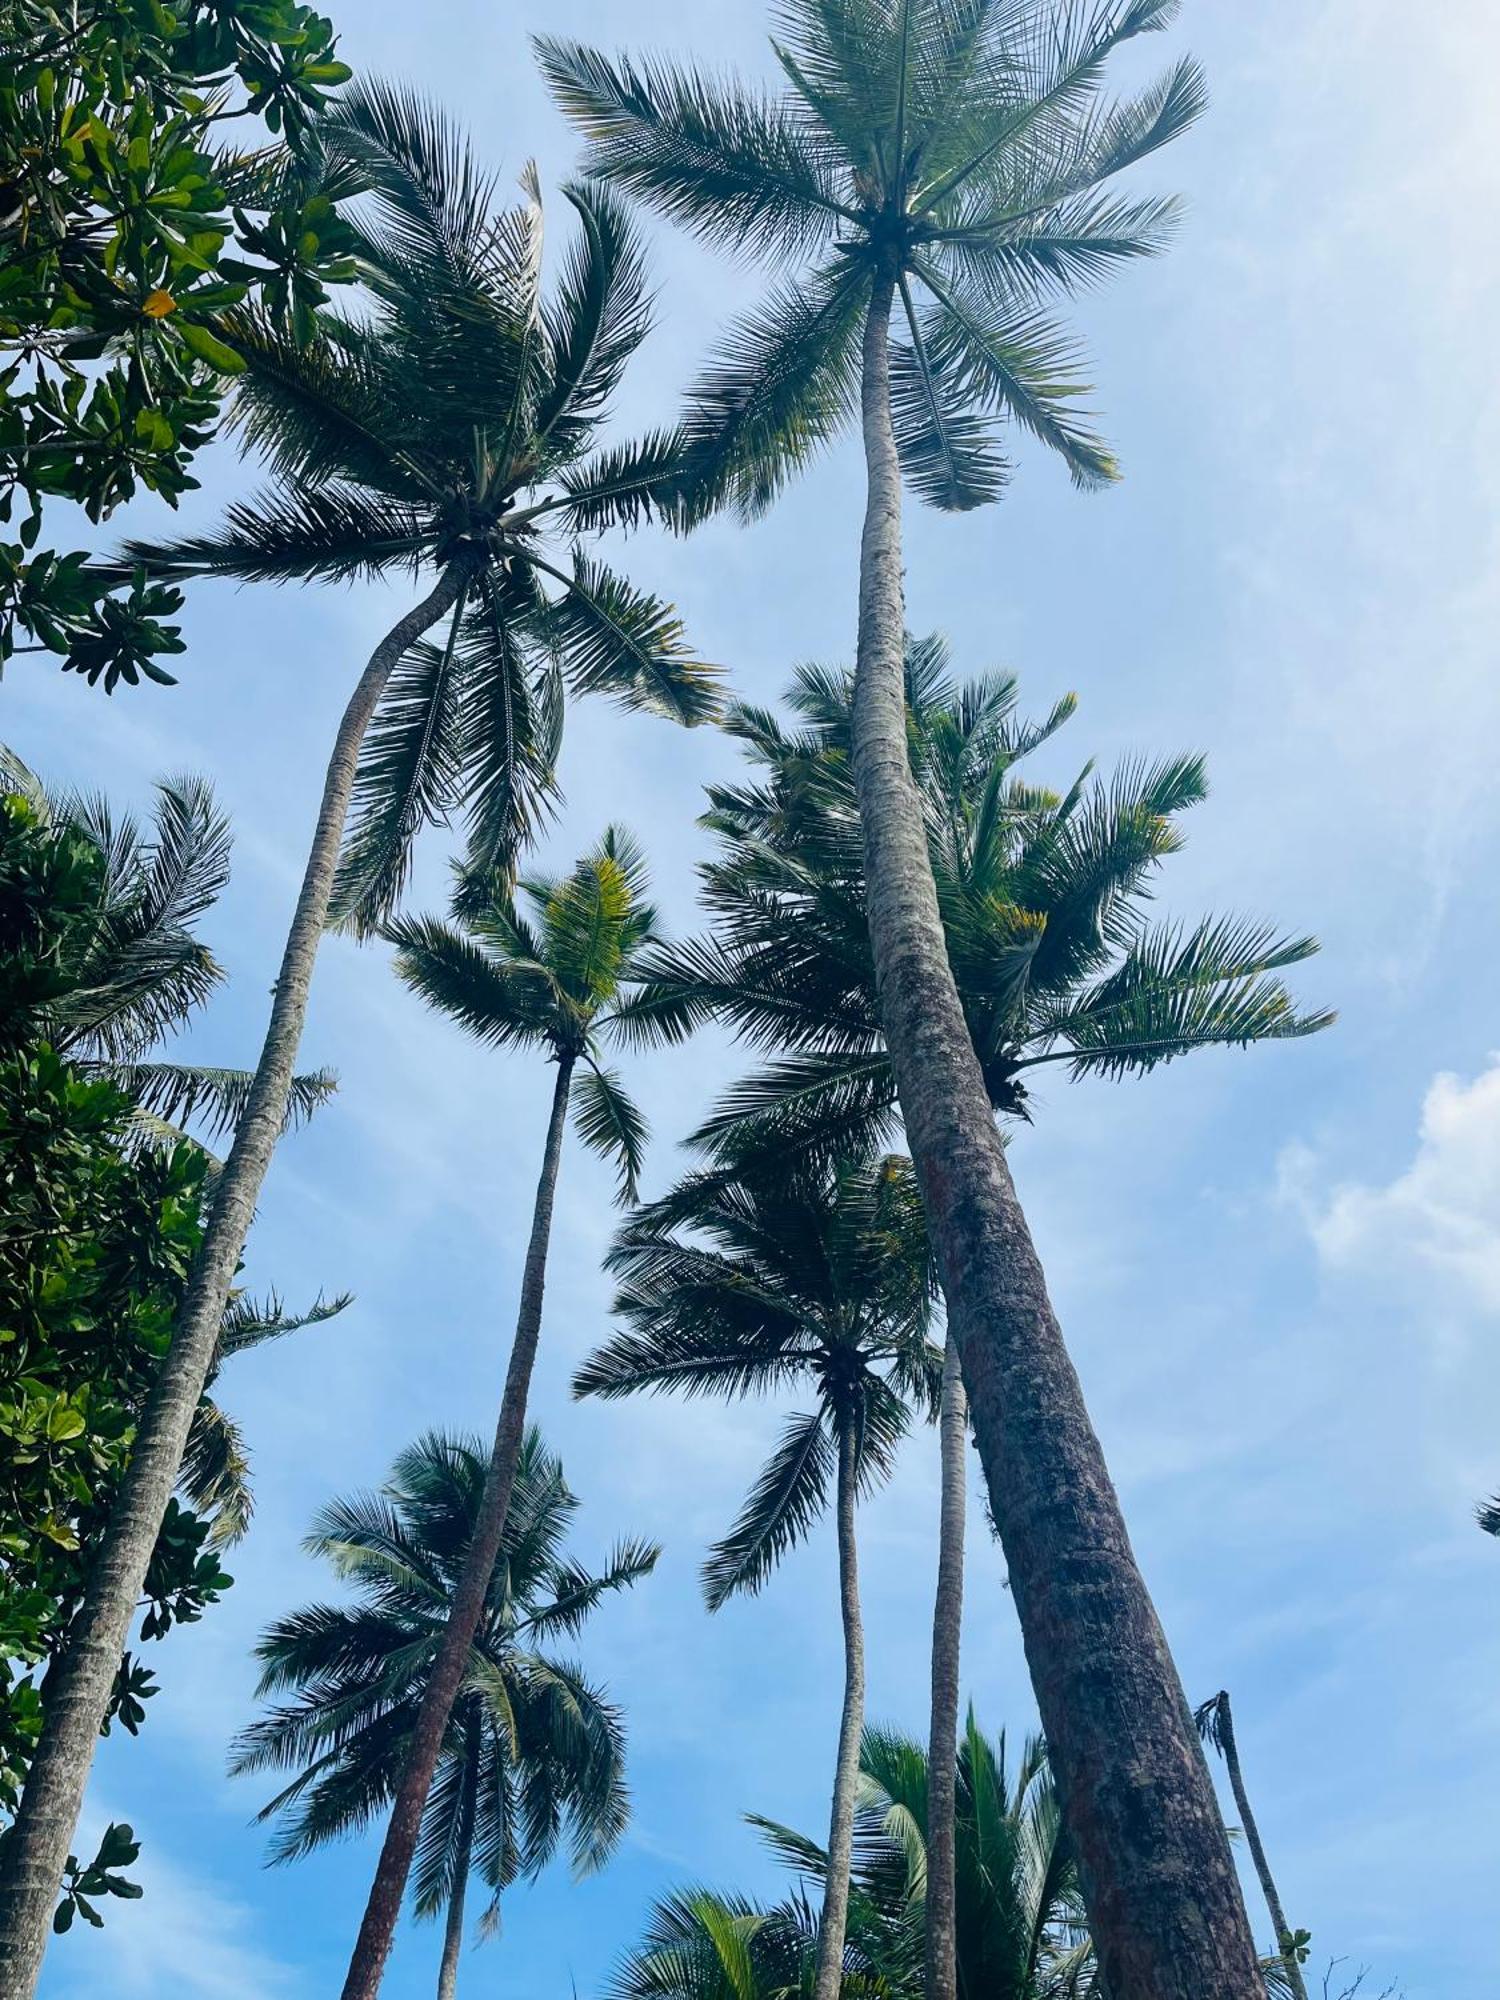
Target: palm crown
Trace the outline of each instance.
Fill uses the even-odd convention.
[[[1030,1738],[1013,1768],[1004,1736],[991,1743],[970,1716],[957,1753],[959,1991],[969,2000],[1088,2000],[1099,1991],[1076,1875],[1042,1745]],[[864,1732],[843,1991],[877,2000],[907,2000],[922,1993],[922,1916],[926,1877],[927,1756],[921,1745],[895,1732],[872,1727]],[[611,2000],[773,2000],[802,1991],[813,1956],[817,1916],[803,1893],[767,1908],[743,1898],[690,1887],[658,1903],[646,1936],[619,1964],[608,1988]],[[815,1885],[826,1876],[827,1854],[817,1842],[772,1821],[750,1816],[778,1860]]]
[[[694,1179],[626,1221],[609,1256],[622,1280],[614,1308],[627,1327],[598,1350],[575,1375],[575,1394],[614,1397],[643,1390],[743,1396],[798,1383],[813,1390],[815,1409],[792,1419],[732,1530],[713,1548],[703,1574],[708,1602],[715,1609],[736,1591],[758,1591],[787,1549],[804,1537],[826,1506],[841,1445],[850,1447],[855,1478],[863,1488],[888,1473],[914,1403],[932,1410],[942,1360],[926,1339],[934,1290],[920,1198],[908,1160],[888,1158],[855,1165],[846,1162],[746,1180]]]
[[[616,1073],[601,1061],[602,1048],[618,1031],[620,1012],[642,976],[644,953],[660,940],[641,853],[627,833],[613,827],[565,878],[530,876],[521,883],[519,900],[502,875],[461,876],[453,905],[455,924],[432,919],[397,919],[386,932],[397,948],[396,969],[405,982],[432,1005],[456,1018],[476,1037],[495,1046],[539,1045],[558,1061],[584,1064],[574,1097],[578,1128],[587,1145],[619,1163],[622,1199],[634,1199],[647,1138],[647,1124]]]
[[[597,1576],[566,1555],[565,1542],[578,1504],[564,1481],[561,1464],[533,1428],[526,1437],[502,1547],[423,1821],[415,1881],[416,1909],[432,1915],[459,1889],[470,1860],[494,1895],[544,1866],[566,1834],[575,1869],[590,1870],[604,1861],[626,1824],[622,1726],[618,1712],[577,1666],[544,1652],[547,1640],[577,1632],[601,1599],[651,1571],[659,1553],[653,1544],[623,1540]],[[286,1860],[365,1824],[388,1804],[474,1524],[487,1459],[477,1440],[430,1433],[401,1454],[383,1491],[334,1501],[320,1515],[306,1544],[354,1588],[351,1603],[310,1605],[272,1625],[259,1643],[261,1694],[294,1694],[241,1733],[232,1762],[237,1771],[303,1767],[258,1817],[282,1819],[272,1858]]]
[[[1311,1034],[1333,1017],[1297,1011],[1277,974],[1317,950],[1312,938],[1282,936],[1260,924],[1216,917],[1188,926],[1150,921],[1154,874],[1181,842],[1176,819],[1205,795],[1204,766],[1196,756],[1128,766],[1106,784],[1086,768],[1063,794],[1024,782],[1015,768],[1074,712],[1071,696],[1037,724],[1018,717],[1014,679],[998,675],[958,684],[940,639],[908,645],[909,754],[921,796],[950,962],[992,1105],[1009,1115],[1026,1116],[1028,1071],[1063,1061],[1074,1075],[1141,1073],[1195,1048]],[[851,679],[840,672],[804,667],[790,689],[795,728],[760,709],[736,705],[728,720],[759,768],[755,782],[711,788],[705,823],[719,836],[720,852],[703,870],[706,900],[716,921],[710,937],[654,949],[625,1024],[662,1037],[718,1016],[774,1058],[727,1094],[697,1137],[721,1149],[743,1150],[747,1143],[848,1145],[880,1137],[895,1123],[895,1089],[880,1030],[869,941],[858,814],[849,762]]]
[[[1178,0],[783,0],[772,48],[789,87],[780,97],[660,60],[613,63],[576,43],[543,39],[539,59],[562,104],[592,142],[588,166],[716,244],[803,265],[730,330],[719,357],[692,394],[686,427],[707,499],[731,495],[747,513],[768,505],[786,476],[849,420],[857,399],[859,338],[873,298],[896,304],[900,336],[891,353],[892,415],[906,478],[921,498],[958,510],[993,500],[1007,477],[996,424],[1010,418],[1059,452],[1082,485],[1114,477],[1113,460],[1078,411],[1074,342],[1042,309],[1043,296],[1096,281],[1118,262],[1158,249],[1175,215],[1171,200],[1110,197],[1103,184],[1186,129],[1204,104],[1198,68],[1183,60],[1143,93],[1116,103],[1101,97],[1105,61],[1123,41],[1167,25]]]
[[[298,345],[263,322],[243,317],[226,329],[244,363],[232,415],[245,442],[267,458],[275,479],[270,491],[230,507],[220,530],[125,552],[161,575],[216,573],[252,579],[343,579],[459,564],[464,580],[440,643],[418,642],[390,676],[360,761],[334,913],[360,930],[376,926],[400,898],[413,837],[423,825],[465,812],[473,867],[506,863],[550,797],[565,692],[600,693],[692,723],[713,713],[712,672],[693,656],[670,608],[588,553],[583,538],[648,517],[668,493],[678,466],[678,441],[664,433],[601,449],[598,435],[623,371],[648,330],[649,306],[640,241],[617,200],[597,185],[566,189],[580,227],[551,298],[542,293],[543,214],[535,174],[527,169],[521,207],[500,208],[495,185],[441,116],[398,87],[366,85],[348,93],[322,132],[333,170],[364,190],[354,227],[365,291],[359,316],[329,317],[313,345]]]

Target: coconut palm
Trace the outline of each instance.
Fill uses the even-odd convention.
[[[1259,925],[1212,919],[1184,928],[1150,921],[1158,867],[1180,844],[1179,817],[1205,794],[1199,758],[1128,767],[1107,783],[1085,771],[1061,795],[1025,782],[1017,767],[1073,714],[1071,697],[1036,724],[1020,719],[1011,676],[956,682],[944,642],[930,637],[907,646],[908,739],[950,961],[991,1106],[1010,1118],[1030,1117],[1029,1077],[1040,1066],[1065,1062],[1071,1076],[1139,1074],[1197,1048],[1309,1034],[1330,1017],[1297,1012],[1277,975],[1315,949],[1311,939],[1279,936]],[[881,1031],[850,758],[852,683],[847,673],[804,667],[789,690],[795,727],[741,704],[727,718],[755,767],[747,783],[713,786],[704,824],[718,836],[718,852],[701,873],[714,927],[710,937],[657,947],[628,1016],[667,1036],[717,1018],[768,1058],[726,1093],[695,1135],[739,1170],[746,1156],[888,1141],[896,1120],[896,1087]],[[954,1992],[952,1804],[948,1786],[958,1718],[966,1411],[955,1345],[949,1344],[941,1418],[941,1511],[934,1647],[928,1857],[929,1996]]]
[[[1223,1690],[1195,1710],[1195,1719],[1200,1736],[1223,1757],[1241,1824],[1272,1923],[1277,1952],[1266,1964],[1275,1973],[1277,1986],[1292,1996],[1292,2000],[1309,2000],[1302,1965],[1306,1955],[1307,1933],[1296,1934],[1288,1923],[1245,1786],[1228,1692]]]
[[[583,1365],[574,1379],[575,1394],[612,1397],[660,1390],[738,1396],[796,1384],[812,1391],[813,1408],[792,1418],[732,1528],[711,1552],[702,1574],[709,1608],[762,1588],[785,1552],[806,1536],[833,1498],[846,1672],[828,1843],[832,1859],[820,1918],[815,1992],[818,2000],[836,1996],[843,1953],[865,1675],[855,1522],[857,1495],[888,1473],[914,1403],[931,1413],[937,1390],[937,1359],[927,1340],[933,1286],[920,1200],[908,1160],[886,1158],[867,1162],[834,1161],[731,1183],[722,1174],[687,1180],[674,1193],[627,1219],[608,1260],[623,1281],[614,1305],[626,1326]]]
[[[102,795],[50,790],[11,749],[0,744],[0,788],[25,799],[41,822],[63,836],[73,832],[102,857],[98,889],[50,959],[46,993],[6,996],[6,1011],[24,1004],[38,1032],[80,1069],[105,1074],[140,1105],[148,1120],[197,1127],[209,1140],[231,1129],[242,1110],[252,1077],[246,1071],[160,1060],[158,1046],[182,1030],[222,983],[224,972],[195,930],[228,883],[232,833],[207,781],[192,776],[158,782],[149,829],[133,815],[118,813]],[[287,1119],[295,1123],[327,1099],[336,1085],[330,1072],[293,1077]]]
[[[503,875],[461,876],[454,902],[454,925],[430,919],[397,920],[386,933],[397,947],[396,970],[411,988],[489,1046],[535,1050],[555,1067],[551,1110],[534,1204],[517,1318],[489,1462],[470,1546],[452,1595],[447,1629],[423,1691],[345,1992],[376,1990],[434,1778],[502,1537],[520,1460],[530,1383],[540,1336],[551,1222],[569,1108],[583,1142],[618,1163],[622,1200],[634,1197],[646,1136],[645,1120],[603,1058],[621,1001],[633,988],[641,953],[657,936],[642,857],[626,833],[610,827],[597,847],[560,880],[532,876],[523,883],[519,903]]]
[[[219,1185],[209,1230],[33,1764],[0,1894],[0,1947],[24,1991],[34,1982],[118,1654],[216,1341],[219,1320],[286,1110],[316,952],[331,909],[358,929],[378,922],[397,897],[415,831],[464,807],[474,863],[502,866],[546,804],[564,694],[598,692],[690,722],[711,712],[711,683],[669,608],[590,554],[582,537],[648,514],[673,469],[675,442],[664,436],[598,449],[598,431],[624,367],[647,330],[647,301],[639,244],[614,198],[595,188],[568,191],[580,230],[550,299],[541,290],[542,213],[533,174],[522,207],[506,210],[460,135],[401,88],[362,87],[320,131],[333,168],[368,189],[356,233],[366,283],[361,307],[301,347],[251,317],[222,329],[243,363],[233,413],[244,443],[270,460],[272,490],[230,509],[220,529],[161,545],[131,545],[125,560],[161,576],[213,575],[274,582],[408,575],[422,593],[373,650],[339,722],[261,1054]]]
[[[1009,420],[1057,451],[1081,485],[1112,477],[1113,460],[1081,415],[1070,341],[1040,304],[1160,245],[1172,205],[1110,193],[1113,178],[1178,135],[1199,113],[1204,91],[1191,62],[1121,102],[1104,98],[1104,71],[1116,47],[1171,20],[1177,0],[781,0],[774,49],[787,86],[779,96],[664,61],[615,62],[573,43],[543,42],[541,61],[560,101],[591,141],[587,164],[712,242],[769,259],[778,277],[762,303],[731,329],[688,406],[703,508],[727,498],[753,513],[859,410],[867,473],[852,744],[881,1016],[1042,1718],[1072,1821],[1108,1984],[1120,2000],[1247,1999],[1258,1991],[1252,1937],[1205,1761],[1070,1361],[1007,1164],[946,954],[920,801],[907,761],[903,689],[902,478],[934,505],[962,509],[996,498],[1006,477],[996,427]]]
[[[1074,1868],[1040,1740],[1029,1739],[1012,1773],[1004,1735],[991,1744],[971,1717],[953,1761],[958,1833],[958,1991],[968,2000],[1094,2000],[1101,1992]],[[930,1782],[930,1767],[918,1742],[891,1731],[867,1728],[862,1742],[853,1875],[841,1994],[849,2000],[916,2000],[923,1990],[923,1909],[931,1864],[922,1833]],[[816,1920],[800,1894],[769,1907],[692,1888],[659,1902],[643,1940],[622,1960],[607,1989],[611,2000],[781,2000],[806,1991],[816,1947]],[[751,1816],[776,1858],[816,1888],[827,1878],[827,1855],[817,1843],[774,1822]]]
[[[596,1576],[564,1549],[578,1507],[559,1462],[532,1427],[522,1446],[505,1534],[487,1580],[481,1619],[466,1649],[461,1691],[442,1738],[440,1775],[425,1804],[414,1889],[417,1916],[447,1915],[438,1994],[449,2000],[456,1988],[471,1873],[491,1891],[480,1935],[497,1929],[501,1894],[516,1880],[535,1877],[565,1841],[576,1873],[588,1873],[609,1857],[628,1821],[621,1714],[575,1663],[552,1656],[548,1641],[578,1632],[601,1598],[647,1575],[658,1559],[655,1545],[624,1539]],[[278,1824],[271,1858],[284,1863],[369,1823],[387,1810],[439,1651],[482,1503],[487,1459],[479,1439],[430,1432],[400,1454],[382,1491],[334,1501],[319,1514],[305,1547],[331,1565],[353,1596],[337,1604],[314,1603],[275,1622],[257,1644],[261,1695],[281,1697],[238,1737],[231,1760],[234,1771],[293,1770],[297,1774],[257,1815]]]

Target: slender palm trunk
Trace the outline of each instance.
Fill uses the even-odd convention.
[[[549,1237],[575,1056],[560,1055],[523,1276],[517,1322],[491,1455],[472,1538],[454,1595],[441,1645],[422,1700],[365,1911],[342,1991],[342,2000],[375,2000],[389,1953],[429,1791],[470,1646],[477,1629],[500,1547],[525,1427],[527,1399],[540,1335]]]
[[[1167,1644],[1139,1570],[1000,1143],[949,966],[920,807],[908,764],[902,671],[904,629],[899,468],[891,422],[888,341],[892,280],[875,285],[863,345],[862,409],[869,492],[862,541],[852,764],[861,808],[871,936],[881,1010],[911,1152],[916,1163],[996,1523],[1000,1531],[1036,1696],[1080,1871],[1101,1965],[1113,2000],[1264,2000],[1251,1934],[1207,1767]]]
[[[842,1425],[839,1438],[836,1505],[839,1578],[845,1668],[843,1700],[831,1810],[827,1876],[818,1932],[814,2000],[838,2000],[841,1987],[849,1899],[854,1816],[865,1705],[865,1653],[859,1590],[855,1515],[857,1492],[856,1443],[851,1425]]]
[[[956,1340],[949,1336],[945,1348],[940,1416],[940,1517],[938,1573],[933,1626],[927,1808],[927,1863],[925,1909],[925,2000],[957,2000],[956,1939],[956,1769],[960,1676],[966,1498],[965,1483],[966,1401]]]
[[[1217,1698],[1217,1740],[1223,1754],[1240,1820],[1272,1922],[1278,1953],[1282,1953],[1287,1979],[1296,2000],[1308,2000],[1307,1990],[1300,1965],[1292,1954],[1286,1951],[1285,1943],[1292,1935],[1268,1861],[1243,1779],[1228,1692],[1221,1690]]]
[[[460,1821],[454,1878],[446,1915],[444,1939],[437,1991],[438,2000],[455,2000],[460,1956],[463,1941],[466,1893],[471,1862],[477,1798],[480,1744],[477,1719],[468,1733],[465,1751],[465,1765],[459,1809]]]
[[[393,627],[373,652],[341,719],[327,771],[315,832],[276,984],[267,1034],[170,1346],[141,1419],[132,1453],[80,1608],[50,1679],[44,1724],[14,1826],[7,1837],[0,1897],[0,1995],[5,2000],[29,2000],[39,1975],[55,1901],[93,1759],[95,1745],[166,1508],[178,1478],[188,1431],[215,1353],[223,1312],[268,1166],[283,1126],[316,954],[325,927],[359,751],[379,697],[400,658],[456,601],[466,582],[467,566],[456,560],[443,571],[431,592]]]

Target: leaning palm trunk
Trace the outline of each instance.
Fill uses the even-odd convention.
[[[933,1626],[927,1808],[927,1865],[925,1907],[925,2000],[957,2000],[956,1935],[956,1770],[960,1678],[966,1496],[964,1455],[967,1426],[967,1407],[956,1341],[950,1335],[945,1348],[940,1415],[940,1520],[938,1573]]]
[[[948,962],[918,795],[909,769],[905,718],[900,473],[891,417],[888,335],[893,277],[875,283],[863,342],[862,417],[869,487],[861,556],[853,766],[862,819],[870,929],[882,1020],[998,1528],[1007,1559],[1031,1675],[1080,1870],[1099,1960],[1113,2000],[1263,2000],[1263,1986],[1223,1823],[1168,1646],[1140,1573],[999,1140]]]
[[[134,1448],[83,1601],[49,1681],[44,1725],[6,1851],[0,1891],[0,1997],[28,2000],[39,1976],[54,1906],[106,1710],[165,1511],[177,1481],[190,1425],[215,1354],[223,1313],[263,1182],[285,1118],[317,950],[325,927],[359,752],[376,705],[394,668],[411,646],[454,605],[464,588],[466,567],[455,560],[444,569],[431,592],[396,624],[377,646],[344,712],[328,767],[317,823],[274,994],[269,1027],[168,1353],[140,1422]]]
[[[1244,1834],[1274,1928],[1276,1943],[1288,1986],[1297,2000],[1308,2000],[1306,1984],[1292,1944],[1292,1936],[1243,1780],[1228,1693],[1221,1690],[1216,1699],[1213,1738],[1223,1755]]]
[[[845,1664],[844,1693],[831,1809],[827,1875],[818,1932],[814,2000],[838,2000],[842,1985],[852,1859],[853,1834],[865,1700],[865,1659],[858,1577],[855,1516],[857,1492],[856,1444],[850,1425],[840,1427],[836,1501],[839,1578]]]
[[[444,1939],[437,1991],[437,2000],[456,2000],[458,1968],[463,1939],[467,1882],[471,1863],[476,1813],[479,1770],[478,1719],[477,1715],[465,1741],[463,1782],[457,1849],[445,1923]]]
[[[525,1263],[517,1321],[489,1466],[474,1530],[433,1669],[420,1706],[374,1878],[342,1992],[342,2000],[371,2000],[378,1993],[419,1835],[422,1815],[498,1557],[524,1433],[527,1401],[540,1333],[549,1238],[574,1059],[566,1054],[560,1057]]]

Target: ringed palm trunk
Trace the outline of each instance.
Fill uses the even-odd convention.
[[[1218,1806],[1177,1673],[1140,1572],[1000,1143],[949,966],[918,796],[907,761],[902,662],[904,629],[900,473],[891,421],[888,336],[894,279],[874,284],[863,344],[862,416],[869,489],[862,545],[852,764],[861,811],[871,937],[881,1012],[911,1153],[918,1173],[993,1510],[1003,1543],[1034,1689],[1080,1871],[1098,1956],[1113,2000],[1264,2000],[1253,1943]]]
[[[1283,1943],[1292,1936],[1243,1780],[1228,1693],[1222,1690],[1217,1698],[1218,1735],[1241,1823],[1274,1930],[1277,1952],[1281,1955],[1288,1983],[1296,2000],[1308,2000],[1307,1990],[1300,1964]]]
[[[460,1956],[463,1941],[466,1893],[471,1862],[477,1802],[480,1739],[477,1716],[467,1734],[458,1844],[453,1885],[446,1913],[444,1939],[437,1991],[438,2000],[455,2000]]]
[[[560,1054],[523,1275],[517,1322],[493,1445],[473,1534],[452,1602],[444,1635],[422,1700],[342,1994],[342,2000],[371,2000],[379,1992],[420,1830],[421,1818],[500,1548],[525,1427],[527,1401],[541,1327],[548,1245],[575,1055]]]
[[[410,646],[453,607],[466,583],[467,566],[455,560],[444,569],[431,592],[399,621],[374,650],[341,718],[327,771],[316,826],[277,981],[268,1030],[166,1357],[142,1415],[131,1455],[83,1599],[49,1681],[43,1727],[14,1825],[7,1837],[0,1891],[0,1995],[5,2000],[29,2000],[39,1975],[53,1911],[106,1709],[166,1507],[176,1484],[189,1430],[217,1345],[223,1313],[260,1192],[285,1118],[316,955],[326,923],[358,756],[377,702],[393,669]]]
[[[858,1576],[856,1529],[857,1472],[855,1439],[851,1424],[842,1423],[839,1436],[836,1506],[838,1562],[845,1667],[843,1700],[831,1810],[827,1875],[818,1932],[814,2000],[838,2000],[841,1987],[851,1876],[853,1831],[865,1705],[865,1656]]]
[[[945,1346],[940,1417],[940,1516],[938,1573],[933,1626],[927,1806],[927,1863],[925,1909],[925,2000],[957,2000],[956,1937],[956,1769],[960,1676],[966,1498],[964,1453],[967,1424],[967,1407],[956,1340],[950,1335]]]

